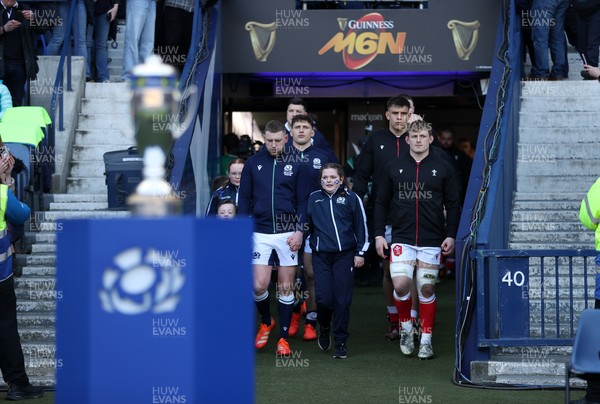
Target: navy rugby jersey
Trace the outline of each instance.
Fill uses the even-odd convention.
[[[242,173],[238,199],[238,214],[244,216],[250,216],[254,217],[255,232],[269,234],[285,233],[298,230],[302,231],[306,222],[306,207],[308,195],[310,191],[310,176],[305,165],[292,153],[285,153],[276,157],[270,155],[264,146],[258,153],[249,157],[244,166]]]

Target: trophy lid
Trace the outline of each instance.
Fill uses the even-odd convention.
[[[152,87],[173,88],[176,86],[177,72],[173,66],[163,63],[163,62],[160,56],[152,54],[146,58],[145,63],[137,65],[132,69],[131,76],[131,85],[133,89],[144,87]]]

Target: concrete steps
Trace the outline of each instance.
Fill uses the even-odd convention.
[[[24,238],[24,247],[31,250],[31,254],[16,254],[16,265],[22,272],[22,277],[16,278],[16,285],[18,321],[28,376],[33,384],[54,387],[56,371],[62,367],[62,359],[56,356],[55,314],[56,300],[61,298],[61,292],[56,290],[56,232],[61,230],[62,220],[89,218],[123,218],[129,216],[129,211],[107,211],[107,190],[105,182],[103,155],[107,151],[125,149],[134,144],[129,102],[130,98],[129,86],[125,83],[116,83],[121,77],[124,27],[121,23],[118,27],[116,47],[109,43],[109,67],[113,83],[87,83],[79,117],[79,125],[75,135],[75,144],[71,145],[73,152],[66,194],[47,195],[47,211],[37,211],[26,226]]]
[[[594,249],[594,234],[583,227],[578,218],[581,199],[598,177],[598,161],[596,153],[600,123],[595,116],[600,105],[600,87],[597,82],[578,79],[580,61],[570,55],[577,74],[573,73],[568,81],[536,81],[522,82],[519,137],[516,150],[516,184],[510,221],[509,249],[520,250],[540,249],[545,250]],[[593,307],[593,290],[595,283],[595,271],[593,258],[575,257],[571,260],[562,256],[558,259],[545,258],[542,266],[539,258],[529,258],[528,281],[523,288],[523,298],[529,302],[529,337],[534,338],[573,338],[580,312],[587,307]],[[547,347],[524,346],[507,348],[493,348],[491,361],[471,363],[472,378],[478,382],[497,383],[525,386],[564,386],[564,364],[570,359],[571,347]],[[586,382],[573,378],[570,385],[580,387]],[[584,274],[584,259],[587,264],[587,280]]]
[[[539,190],[541,191],[556,188],[566,191],[581,193],[583,189],[587,190],[595,181],[598,177],[594,175],[579,175],[574,172],[570,173],[563,173],[552,175],[537,174],[535,171],[531,170],[526,173],[518,174],[516,191],[535,190]]]
[[[72,159],[70,163],[70,171],[67,181],[67,192],[73,194],[105,194],[107,189],[105,179],[105,167],[103,157],[106,152],[117,150],[123,150],[135,145],[133,126],[130,108],[130,91],[127,83],[86,83],[85,95],[82,104],[75,138],[75,142],[72,146]],[[98,207],[94,209],[102,209]]]
[[[26,247],[31,248],[31,254],[20,254],[16,256],[16,265],[22,269],[22,276],[16,279],[15,291],[17,296],[17,305],[19,329],[22,341],[27,371],[32,383],[50,387],[54,387],[56,371],[62,366],[62,359],[56,356],[55,313],[57,300],[62,298],[62,292],[56,289],[56,232],[60,230],[64,220],[87,218],[124,218],[129,216],[129,211],[107,211],[107,196],[105,192],[101,194],[58,194],[48,195],[49,211],[38,211],[34,217],[35,223],[27,227],[24,238]]]

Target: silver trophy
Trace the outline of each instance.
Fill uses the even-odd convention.
[[[144,164],[142,181],[127,201],[131,208],[134,215],[143,216],[164,216],[182,214],[182,202],[165,179],[165,165],[166,157],[170,152],[173,140],[179,137],[187,128],[193,119],[196,109],[190,106],[186,119],[181,122],[178,112],[180,100],[180,95],[177,89],[177,76],[175,68],[162,62],[161,58],[156,55],[150,55],[143,64],[135,66],[132,71],[131,83],[132,97],[131,103],[134,123],[135,138],[139,152],[143,157]]]

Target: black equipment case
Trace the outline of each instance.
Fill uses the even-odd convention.
[[[136,187],[142,181],[143,158],[138,154],[137,147],[133,146],[125,150],[112,151],[104,153],[103,158],[105,166],[105,172],[108,197],[108,209],[113,210],[128,210],[126,200],[129,195],[135,192]]]

